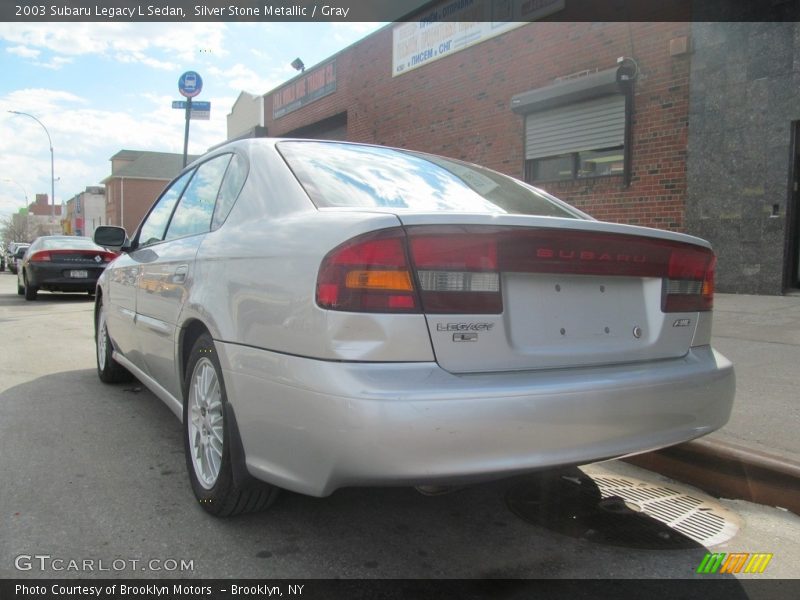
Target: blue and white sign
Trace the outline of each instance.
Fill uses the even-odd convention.
[[[187,98],[192,98],[200,94],[202,90],[202,79],[200,75],[193,71],[184,72],[179,79],[178,84],[180,94]]]
[[[393,27],[392,77],[395,77],[505,33],[511,30],[565,9],[565,0],[444,0],[431,8],[415,21],[401,23]]]
[[[210,101],[192,101],[192,111],[210,111],[211,105]],[[188,105],[188,101],[172,101],[172,109],[186,109]]]

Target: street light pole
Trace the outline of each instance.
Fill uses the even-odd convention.
[[[49,146],[51,157],[51,217],[54,224],[55,222],[55,201],[54,186],[55,182],[54,171],[54,152],[51,137],[47,128],[38,118],[28,113],[12,110],[8,110],[9,113],[30,117],[35,120],[44,130],[48,138]]]
[[[13,179],[8,178],[4,178],[2,181],[10,183],[13,183],[20,187],[20,188],[23,192],[25,199],[25,208],[27,208],[29,204],[29,201],[28,197],[27,192],[24,186],[17,181]]]

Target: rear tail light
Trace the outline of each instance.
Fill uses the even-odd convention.
[[[709,311],[713,309],[714,279],[716,264],[716,258],[711,250],[699,249],[673,251],[670,259],[668,276],[665,280],[662,307],[663,312],[682,312]]]
[[[82,260],[91,260],[99,264],[105,264],[115,259],[118,255],[113,252],[102,250],[86,250],[64,249],[56,249],[52,250],[38,251],[31,255],[30,262],[50,262],[57,261],[61,258],[73,259],[80,256]],[[99,257],[99,262],[95,257]]]
[[[464,226],[414,226],[406,229],[390,229],[355,238],[335,249],[323,261],[318,278],[317,302],[322,308],[362,312],[419,312],[443,314],[498,314],[503,311],[501,273],[506,272],[661,278],[663,282],[662,307],[663,312],[711,311],[713,303],[715,258],[712,250],[680,242],[612,233],[511,227]]]
[[[317,284],[317,304],[322,308],[345,311],[364,312],[419,312],[419,306],[407,257],[405,235],[402,229],[388,229],[354,238],[336,248],[325,257],[320,268]]]
[[[492,231],[477,233],[460,228],[442,227],[419,227],[409,229],[409,237],[412,261],[418,277],[423,308],[426,313],[451,314],[500,314],[503,307],[500,289],[500,274],[498,268],[498,238]]]
[[[117,253],[109,251],[104,251],[96,253],[101,257],[103,262],[110,262],[114,260],[118,257]]]
[[[31,255],[29,262],[51,262],[51,255],[49,251],[39,251]]]

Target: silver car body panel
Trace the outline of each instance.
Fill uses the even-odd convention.
[[[265,221],[250,220],[238,227],[235,237],[230,235],[226,227],[206,235],[197,255],[195,280],[210,283],[199,288],[195,286],[188,295],[183,321],[194,318],[209,322],[213,338],[298,355],[331,360],[430,361],[433,357],[424,314],[399,315],[372,313],[357,314],[322,310],[314,301],[317,271],[324,256],[331,248],[359,234],[399,225],[396,217],[389,215],[360,215],[356,213],[323,214],[316,211]],[[256,246],[252,242],[254,237],[260,241]],[[275,232],[267,236],[263,231]]]
[[[129,257],[140,263],[136,292],[136,316],[135,323],[142,362],[140,366],[174,396],[181,397],[181,385],[174,375],[180,371],[177,363],[176,342],[181,313],[186,301],[192,294],[195,265],[195,257],[203,236],[191,236],[132,252]]]
[[[112,355],[114,359],[127,369],[142,383],[161,400],[165,403],[170,410],[182,421],[183,419],[182,401],[177,398],[150,376],[141,369],[135,364],[117,351],[113,351]]]

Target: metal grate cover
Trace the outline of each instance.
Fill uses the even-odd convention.
[[[561,533],[595,542],[621,546],[652,549],[681,549],[714,546],[732,538],[739,531],[739,519],[734,513],[704,495],[694,492],[682,491],[679,485],[656,485],[632,478],[594,474],[593,478],[580,469],[575,468],[556,472],[536,474],[522,478],[506,492],[506,502],[511,511],[524,520]],[[593,473],[599,470],[595,466],[587,468]]]
[[[687,494],[671,487],[659,486],[640,481],[617,478],[594,477],[593,479],[600,491],[603,498],[620,497],[629,505],[634,505],[643,513],[659,521],[704,546],[713,546],[726,541],[735,536],[739,529],[738,520],[732,512],[709,498],[700,499],[699,494]]]

